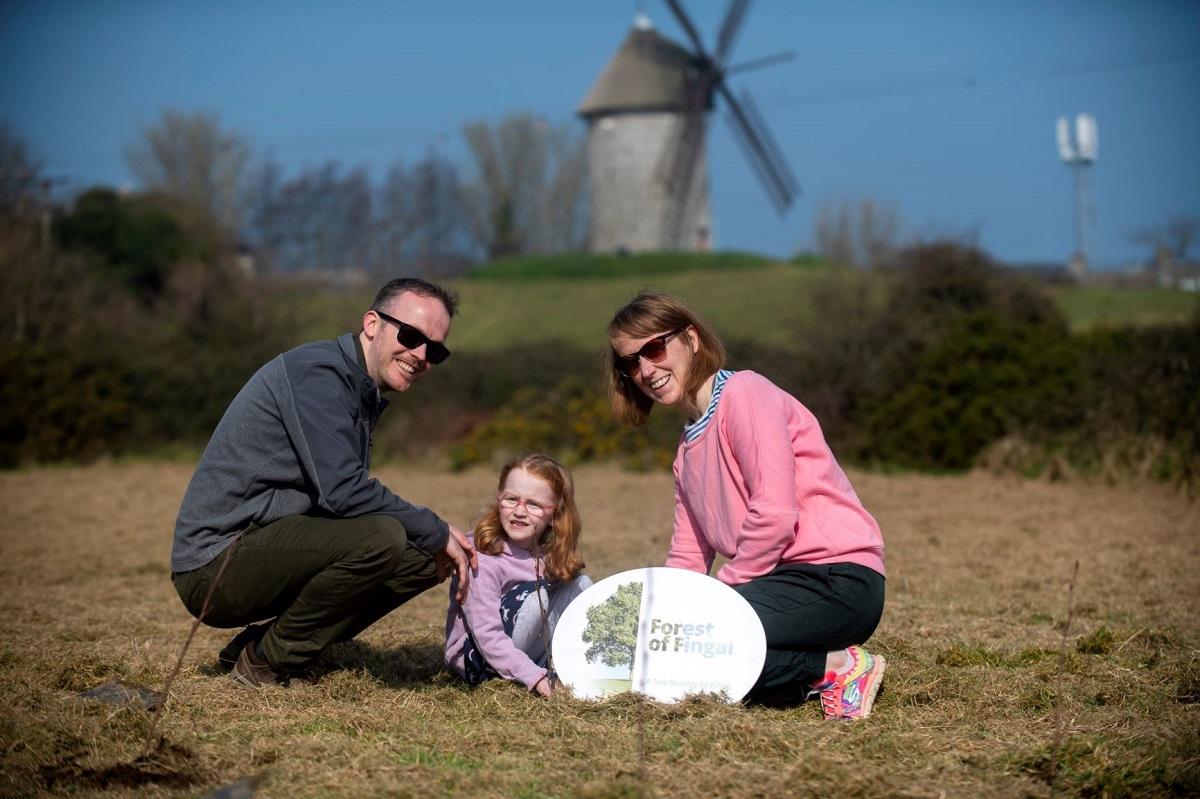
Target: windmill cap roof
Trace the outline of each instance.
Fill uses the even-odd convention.
[[[684,110],[687,96],[688,69],[693,63],[692,54],[682,46],[660,35],[653,29],[635,25],[617,52],[596,79],[576,111],[586,117],[605,113],[634,110]]]

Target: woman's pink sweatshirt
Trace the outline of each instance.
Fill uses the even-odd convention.
[[[879,526],[864,507],[828,447],[815,416],[796,399],[756,372],[738,371],[729,376],[707,428],[693,442],[681,441],[674,463],[676,505],[673,534],[666,565],[708,574],[717,552],[730,560],[718,570],[717,578],[729,585],[739,585],[789,563],[826,564],[844,562],[860,564],[885,575],[884,546]]]

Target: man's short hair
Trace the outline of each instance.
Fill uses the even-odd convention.
[[[440,300],[443,304],[449,316],[453,317],[457,310],[459,299],[457,294],[439,285],[420,278],[406,277],[391,280],[379,289],[371,306],[371,310],[381,311],[391,302],[402,294],[408,292]]]

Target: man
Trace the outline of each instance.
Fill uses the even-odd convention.
[[[188,611],[211,626],[225,628],[249,625],[221,652],[221,660],[241,686],[286,685],[290,677],[304,673],[329,644],[350,639],[395,608],[456,571],[464,598],[476,555],[465,536],[426,508],[412,505],[368,475],[373,428],[387,404],[382,391],[402,392],[450,355],[445,345],[458,299],[442,287],[417,278],[395,279],[380,289],[357,334],[306,344],[275,357],[252,377],[230,404],[205,450],[185,494],[174,531],[171,578]]]

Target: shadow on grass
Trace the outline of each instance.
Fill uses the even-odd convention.
[[[39,774],[47,791],[80,790],[104,790],[116,787],[138,789],[148,785],[176,789],[185,789],[204,781],[206,776],[196,753],[190,748],[165,741],[151,753],[145,753],[130,761],[99,767],[86,767],[80,764],[82,759],[73,753],[57,762],[39,767]]]
[[[318,665],[318,671],[322,676],[339,671],[363,672],[387,688],[406,689],[431,686],[443,671],[443,645],[439,642],[424,641],[392,648],[381,649],[357,640],[332,645],[322,656]]]
[[[377,648],[356,639],[332,645],[320,656],[312,675],[318,678],[340,671],[365,673],[388,688],[409,688],[432,684],[436,676],[443,671],[443,644],[427,640],[386,649]],[[231,668],[215,658],[197,668],[198,673],[208,677],[222,677],[229,674]]]

